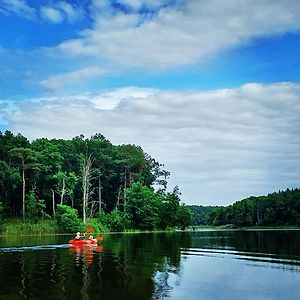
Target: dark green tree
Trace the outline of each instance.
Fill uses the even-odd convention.
[[[9,154],[10,156],[16,165],[19,166],[22,176],[22,214],[24,220],[25,218],[25,202],[26,186],[25,171],[28,170],[37,168],[37,152],[27,148],[15,148],[11,150],[10,149]]]
[[[129,223],[133,228],[142,229],[152,229],[156,227],[159,223],[159,212],[161,205],[161,200],[155,192],[151,189],[139,183],[133,183],[130,188],[126,189],[127,201],[125,207],[125,213]]]
[[[0,160],[0,202],[2,202],[4,212],[9,211],[11,215],[13,210],[14,206],[13,200],[17,192],[17,188],[21,181],[19,170],[9,165],[5,162]]]
[[[177,225],[183,230],[190,226],[191,224],[192,214],[190,210],[187,206],[183,204],[178,207],[177,214]]]
[[[180,206],[180,204],[179,191],[177,187],[175,187],[172,193],[163,194],[161,195],[162,199],[162,203],[160,211],[160,227],[164,229],[168,227],[175,227],[178,223],[178,210]],[[160,190],[158,193],[160,194]]]

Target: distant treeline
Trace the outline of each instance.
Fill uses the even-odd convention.
[[[194,225],[198,226],[201,225],[208,225],[208,217],[209,213],[213,211],[219,207],[215,206],[211,206],[193,205],[188,205],[188,206],[192,213],[192,217],[191,224]]]
[[[0,132],[0,219],[21,217],[25,220],[33,221],[42,218],[63,220],[65,229],[72,230],[80,226],[77,219],[81,218],[84,223],[93,218],[97,219],[112,230],[122,230],[126,228],[148,229],[172,227],[176,226],[185,227],[189,225],[190,219],[190,212],[184,205],[180,205],[179,191],[176,186],[171,194],[167,192],[167,183],[170,173],[159,163],[140,147],[132,144],[120,145],[114,145],[100,133],[88,138],[81,135],[68,140],[42,138],[30,141],[20,134],[14,135],[11,131]],[[153,185],[157,187],[155,192]]]
[[[237,227],[252,226],[271,226],[300,225],[300,189],[288,189],[285,191],[274,192],[265,196],[251,197],[238,201],[231,205],[226,207],[218,206],[214,207],[196,206],[189,206],[192,212],[192,225],[212,225],[217,226],[231,224]]]

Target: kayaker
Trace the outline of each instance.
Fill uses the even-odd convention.
[[[81,237],[80,232],[77,232],[75,237],[74,240],[81,240],[81,238],[85,238],[85,234],[87,233],[83,233],[83,234]]]
[[[88,238],[88,240],[92,240],[93,242],[97,242],[97,239],[94,239],[92,235],[91,234]]]

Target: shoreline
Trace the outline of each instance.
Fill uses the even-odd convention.
[[[215,227],[217,228],[208,227],[210,228],[203,228],[183,230],[176,229],[172,230],[164,230],[142,231],[133,231],[111,232],[91,232],[95,235],[113,235],[120,234],[124,235],[133,234],[143,234],[166,233],[171,233],[169,234],[178,233],[182,233],[209,232],[219,232],[232,231],[236,232],[243,231],[300,231],[300,227],[293,227],[295,228],[287,227],[273,228],[269,227],[265,228],[262,227],[258,228],[253,227],[253,228],[249,227],[241,228],[221,228]],[[42,233],[36,234],[23,234],[13,233],[11,234],[0,234],[0,238],[4,238],[14,236],[24,237],[45,236],[69,236],[75,233],[50,233],[40,234]]]

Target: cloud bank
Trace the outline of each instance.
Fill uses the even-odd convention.
[[[64,54],[85,57],[93,57],[127,67],[158,68],[170,68],[179,66],[204,63],[212,57],[226,50],[242,46],[257,38],[300,30],[300,2],[295,0],[277,1],[245,0],[236,1],[228,0],[216,0],[162,1],[160,6],[157,1],[138,1],[129,0],[117,1],[123,5],[115,6],[108,0],[98,1],[94,0],[89,8],[92,13],[93,25],[81,32],[78,38],[65,41],[58,46],[58,50]]]
[[[13,14],[31,19],[38,27],[41,22],[56,27],[68,25],[73,38],[63,35],[52,46],[40,44],[35,49],[1,49],[0,54],[1,68],[8,71],[3,80],[18,82],[19,86],[29,89],[43,89],[55,91],[55,86],[59,91],[65,86],[57,82],[66,78],[68,87],[81,87],[86,90],[86,79],[100,80],[112,73],[118,74],[118,79],[132,71],[144,71],[154,74],[178,70],[182,67],[203,70],[216,56],[221,57],[223,53],[248,45],[257,40],[272,36],[277,36],[292,32],[300,32],[300,2],[296,0],[242,0],[238,1],[226,0],[152,0],[93,0],[85,2],[63,1],[46,1],[39,4],[23,0],[3,0],[0,4],[0,13]],[[70,76],[78,78],[82,76],[83,80],[69,80]],[[79,27],[72,31],[73,22],[77,22]],[[37,68],[37,59],[44,68]],[[30,79],[26,74],[31,73]]]
[[[84,13],[83,8],[71,2],[65,1],[49,1],[47,5],[40,5],[42,4],[47,4],[47,0],[40,3],[30,3],[26,0],[2,0],[0,3],[0,13],[7,15],[13,14],[23,18],[36,21],[40,19],[46,22],[57,24],[61,23],[65,21],[71,23],[79,20],[83,17]]]
[[[269,84],[247,84],[235,89],[224,89],[208,91],[181,92],[150,89],[126,88],[91,94],[83,94],[78,96],[43,98],[15,103],[19,110],[0,112],[11,125],[12,130],[31,138],[44,137],[69,138],[82,133],[87,136],[100,132],[114,143],[133,143],[141,145],[146,151],[167,167],[172,173],[171,185],[178,184],[183,192],[183,200],[188,203],[207,204],[228,204],[247,196],[258,195],[289,187],[299,186],[300,176],[300,118],[300,84],[284,83]]]

